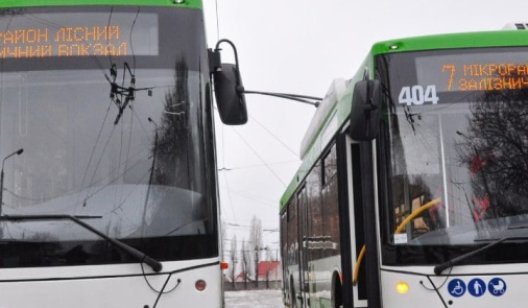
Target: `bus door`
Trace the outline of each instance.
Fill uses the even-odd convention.
[[[347,137],[346,147],[347,153],[347,173],[348,197],[350,244],[350,255],[352,260],[353,279],[357,282],[352,286],[353,308],[367,307],[367,294],[365,262],[361,262],[361,266],[358,267],[357,261],[365,242],[363,218],[363,203],[361,189],[361,176],[360,147],[358,143],[354,143]],[[359,273],[355,274],[356,270]]]
[[[308,253],[308,241],[307,241],[309,229],[309,223],[308,208],[306,190],[306,185],[297,194],[298,223],[299,249],[299,279],[300,291],[297,298],[300,300],[300,307],[310,307],[309,300],[309,271],[308,262],[309,258]]]
[[[299,302],[302,297],[298,296],[300,293],[300,285],[299,281],[300,277],[299,269],[300,267],[299,258],[301,246],[299,243],[298,227],[299,223],[298,207],[298,203],[295,197],[288,205],[287,208],[287,257],[286,263],[287,263],[286,271],[287,270],[286,282],[288,287],[290,307],[294,308],[298,308],[301,306]]]

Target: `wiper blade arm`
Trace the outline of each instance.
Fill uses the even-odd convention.
[[[484,246],[469,252],[461,255],[445,262],[435,266],[434,269],[434,274],[439,275],[446,269],[452,267],[469,258],[475,255],[477,255],[501,243],[505,241],[512,240],[523,239],[527,239],[527,236],[518,237],[520,236],[509,236],[497,239],[488,244]]]
[[[85,215],[74,215],[76,216],[60,214],[62,215],[0,215],[0,221],[20,221],[43,220],[70,220],[70,218],[85,219],[99,219],[103,216]]]
[[[0,221],[20,221],[43,220],[70,220],[89,231],[97,235],[136,259],[141,262],[143,262],[150,266],[155,272],[160,272],[162,268],[162,264],[158,261],[150,257],[146,254],[127,244],[119,240],[110,237],[84,222],[80,219],[87,219],[102,218],[102,216],[84,216],[62,215],[0,215]]]

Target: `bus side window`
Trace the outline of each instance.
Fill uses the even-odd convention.
[[[318,162],[314,168],[310,172],[307,178],[307,188],[309,216],[311,221],[309,231],[309,236],[311,237],[312,241],[316,241],[323,236],[324,224],[322,212],[321,195],[320,197],[322,176],[321,174],[322,170],[320,163]],[[316,260],[322,258],[322,253],[321,249],[315,249],[317,248],[311,250],[311,254],[310,256],[311,260]]]
[[[327,248],[324,253],[326,257],[338,255],[340,250],[339,223],[338,197],[337,168],[336,147],[335,143],[323,159],[323,186],[321,192],[321,201],[323,217],[325,224],[324,237],[325,235],[325,245]]]
[[[325,156],[323,159],[322,169],[323,185],[326,186],[333,178],[337,173],[337,165],[336,152],[336,148],[335,144],[334,144],[331,149]]]

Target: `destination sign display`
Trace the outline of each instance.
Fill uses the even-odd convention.
[[[0,59],[15,58],[68,57],[100,56],[158,55],[158,28],[157,15],[151,14],[118,13],[111,16],[107,14],[97,13],[54,14],[35,14],[29,18],[23,16],[14,16],[12,22],[2,25],[0,22]]]
[[[416,64],[418,84],[435,85],[437,92],[470,91],[492,91],[528,89],[528,53],[524,52],[507,52],[503,53],[493,53],[448,55],[425,57],[416,59]]]

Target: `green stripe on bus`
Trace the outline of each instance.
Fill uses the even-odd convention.
[[[99,5],[106,6],[153,6],[176,7],[198,9],[202,9],[202,0],[184,0],[182,4],[177,4],[175,0],[5,0],[0,2],[0,8],[15,8],[38,7],[63,6],[95,6]]]
[[[500,31],[480,32],[436,35],[391,40],[377,43],[373,46],[372,51],[374,56],[387,53],[398,52],[404,52],[447,49],[466,48],[506,47],[523,46],[528,46],[528,31],[524,30],[504,30]]]

